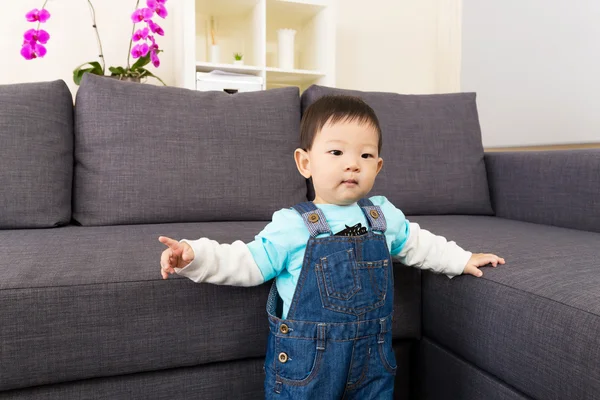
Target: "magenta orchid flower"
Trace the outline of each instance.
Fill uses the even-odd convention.
[[[150,54],[150,58],[152,63],[155,67],[159,67],[160,65],[160,60],[158,57],[157,53],[154,51],[153,50]]]
[[[130,17],[134,25],[134,32],[131,36],[129,44],[131,50],[128,53],[126,67],[109,67],[111,74],[120,78],[132,78],[153,77],[165,84],[161,79],[150,72],[145,67],[150,61],[155,68],[160,66],[159,52],[162,52],[155,40],[156,35],[161,36],[165,35],[163,28],[152,20],[155,14],[164,19],[168,14],[165,4],[167,0],[145,0],[146,6],[135,10]],[[38,23],[36,28],[27,30],[24,34],[20,54],[27,60],[44,57],[48,51],[44,45],[50,40],[50,33],[40,28],[40,24],[47,22],[51,15],[45,8],[47,0],[41,9],[33,9],[26,13],[25,17],[28,22]],[[88,0],[92,15],[92,25],[95,29],[100,51],[100,62],[95,61],[82,64],[73,71],[75,84],[79,85],[84,74],[90,73],[104,76],[106,67],[104,63],[104,57],[96,23],[96,14],[92,2]],[[130,57],[143,59],[133,64],[130,63]],[[144,28],[136,29],[135,24],[145,22]],[[141,0],[137,0],[137,6]]]
[[[50,17],[50,13],[45,9],[39,10],[37,8],[30,11],[26,14],[26,18],[28,22],[34,22],[38,21],[42,23],[46,22]]]
[[[133,37],[133,41],[136,42],[147,38],[149,34],[150,30],[147,26],[146,28],[142,29],[138,29],[134,34]]]
[[[36,58],[40,58],[44,57],[47,51],[45,47],[38,43],[25,41],[23,45],[20,53],[26,60],[30,60]]]
[[[138,44],[133,47],[131,51],[131,54],[133,58],[137,58],[144,57],[148,54],[149,50],[149,47],[147,43],[141,43],[143,44]]]
[[[47,51],[43,44],[46,44],[50,38],[50,35],[44,30],[40,29],[29,29],[24,34],[24,41],[20,52],[23,57],[28,60],[44,57]],[[26,14],[25,17],[28,22],[38,22],[38,28],[40,23],[45,23],[50,17],[50,13],[44,8],[40,9],[33,9]]]
[[[161,36],[164,36],[164,30],[158,24],[151,20],[148,21],[148,26],[152,32]]]
[[[154,14],[154,10],[149,8],[143,8],[135,10],[131,17],[131,18],[134,23],[138,23],[144,21],[148,21],[152,18]]]
[[[152,9],[154,11],[163,19],[167,17],[168,13],[165,6],[164,7],[164,2],[165,1],[161,2],[157,0],[147,0],[146,4],[147,4],[148,8]]]
[[[42,44],[46,44],[50,38],[50,35],[45,30],[41,30],[31,29],[24,33],[24,38],[26,42],[31,42],[33,45],[36,41]]]

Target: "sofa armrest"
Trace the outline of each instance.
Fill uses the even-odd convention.
[[[525,152],[489,152],[484,154],[492,203],[496,216],[516,220],[591,231],[600,232],[600,149],[580,150]]]

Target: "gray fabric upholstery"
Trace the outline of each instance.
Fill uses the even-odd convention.
[[[531,399],[514,390],[503,382],[459,358],[441,347],[427,338],[423,338],[419,347],[418,361],[419,367],[414,371],[418,385],[418,390],[413,399],[426,400],[511,400],[527,400]]]
[[[397,365],[394,388],[394,400],[413,400],[414,398],[411,392],[416,376],[414,376],[413,370],[415,351],[418,342],[404,340],[402,341],[398,340],[393,342],[393,346]]]
[[[321,96],[329,94],[345,94],[361,97],[374,109],[380,122],[383,139],[382,157],[384,161],[383,170],[379,173],[371,195],[383,194],[407,215],[426,214],[492,214],[489,196],[478,115],[474,93],[439,94],[433,95],[404,95],[389,93],[367,92],[337,89],[314,85],[301,94],[303,111]]]
[[[292,154],[299,141],[300,103],[297,87],[231,95],[221,92],[198,92],[185,89],[136,84],[86,74],[77,94],[75,112],[75,138],[74,219],[84,225],[103,225],[147,223],[253,220],[268,220],[277,209],[290,206],[306,199],[305,179],[298,173]]]
[[[496,214],[501,217],[525,221],[591,231],[600,232],[600,149],[582,150],[531,152],[492,152],[485,155],[490,184],[490,189]]]
[[[488,372],[525,395],[537,399],[600,399],[600,284],[600,265],[598,261],[600,234],[490,217],[447,217],[418,217],[423,227],[456,240],[460,244],[476,252],[489,251],[505,257],[507,264],[496,268],[484,267],[482,279],[464,275],[450,280],[445,277],[428,273],[422,274],[423,335],[430,338],[468,362]]]
[[[0,270],[4,272],[0,284],[0,309],[2,356],[0,367],[0,391],[37,385],[194,365],[264,356],[268,329],[266,318],[266,301],[271,282],[250,289],[195,283],[186,278],[172,275],[168,280],[161,280],[159,263],[161,251],[166,247],[157,240],[161,234],[177,239],[207,236],[222,243],[230,243],[237,239],[249,242],[265,226],[267,222],[213,222],[207,223],[137,225],[98,227],[71,226],[53,229],[0,231]],[[395,291],[396,299],[394,327],[396,338],[417,339],[420,334],[420,271],[398,265],[395,271]]]
[[[263,381],[264,377],[262,368],[264,360],[255,358],[186,368],[180,368],[158,371],[93,379],[4,392],[0,392],[0,400],[74,400],[78,399],[93,400],[193,400],[255,400],[264,399]]]
[[[68,224],[71,216],[71,194],[73,167],[73,104],[72,97],[64,81],[59,81],[6,85],[0,85],[0,229],[21,228],[44,228]]]
[[[56,400],[75,399],[98,400],[146,400],[150,399],[203,400],[242,400],[264,399],[263,381],[264,377],[263,369],[264,359],[254,358],[186,368],[180,368],[127,375],[113,376],[4,392],[0,392],[0,400]],[[410,388],[411,353],[414,343],[410,341],[403,342],[397,341],[394,345],[398,368],[395,389],[395,400],[409,400]]]

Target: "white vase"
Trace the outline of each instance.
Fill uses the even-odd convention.
[[[235,65],[243,65],[244,63],[244,61],[242,60],[234,60],[233,63]]]
[[[280,69],[294,69],[294,42],[295,38],[296,30],[290,29],[277,29],[278,37],[278,65]]]
[[[219,46],[217,45],[211,45],[210,50],[210,62],[213,63],[219,63]]]

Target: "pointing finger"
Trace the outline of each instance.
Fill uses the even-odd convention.
[[[168,237],[162,236],[160,236],[158,240],[162,243],[171,248],[178,248],[179,244],[179,242]]]

